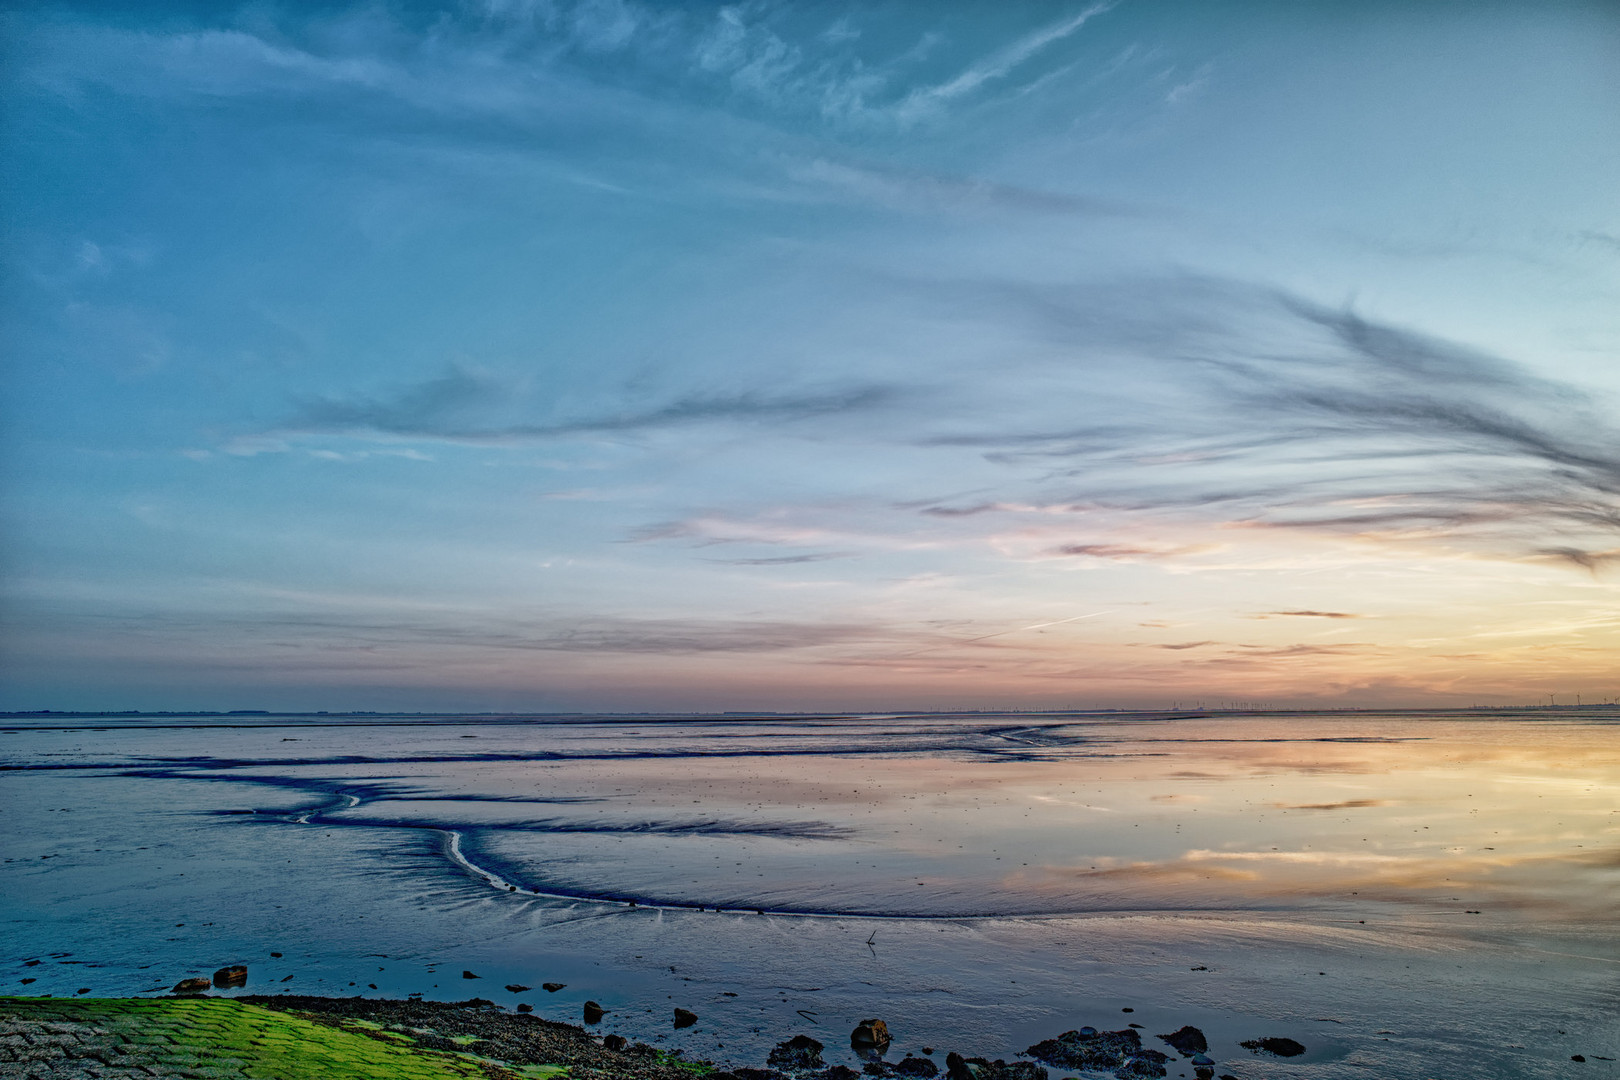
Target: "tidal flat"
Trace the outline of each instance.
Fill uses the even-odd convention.
[[[548,717],[27,715],[0,719],[2,994],[164,995],[179,979],[245,963],[247,986],[220,992],[490,1001],[578,1024],[588,999],[606,1010],[592,1030],[680,1050],[724,1067],[761,1067],[775,1044],[798,1033],[823,1041],[827,1064],[864,1065],[847,1040],[859,1020],[881,1017],[894,1037],[889,1059],[928,1051],[1013,1060],[1030,1046],[1081,1026],[1163,1033],[1191,1024],[1206,1034],[1218,1072],[1244,1077],[1452,1076],[1511,1077],[1620,1076],[1620,720],[1620,711],[1592,709],[1452,712]],[[1294,1039],[1306,1052],[1283,1060],[1241,1046],[1260,1038]],[[675,1007],[698,1019],[675,1029]]]

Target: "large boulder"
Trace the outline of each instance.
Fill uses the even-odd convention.
[[[1306,1053],[1306,1047],[1291,1038],[1281,1037],[1267,1037],[1240,1042],[1241,1046],[1257,1054],[1262,1053],[1279,1057],[1294,1057]]]
[[[1144,1048],[1136,1030],[1130,1028],[1108,1032],[1085,1027],[1036,1044],[1025,1052],[1030,1056],[1059,1068],[1099,1072],[1112,1072],[1120,1080],[1151,1080],[1167,1075],[1163,1064],[1171,1059],[1159,1050]]]
[[[851,1033],[851,1044],[857,1048],[875,1048],[887,1046],[892,1040],[885,1022],[880,1019],[867,1019],[860,1022]]]
[[[245,986],[247,979],[247,967],[243,965],[232,965],[217,970],[212,977],[212,985],[217,988],[240,988]]]
[[[946,1080],[1048,1080],[1047,1070],[1031,1062],[1015,1062],[1010,1064],[1000,1059],[992,1061],[982,1058],[965,1058],[954,1052],[947,1055]]]
[[[1185,1025],[1173,1033],[1157,1036],[1185,1057],[1205,1052],[1208,1048],[1207,1039],[1200,1029],[1189,1025]]]
[[[805,1072],[823,1068],[824,1064],[821,1057],[822,1043],[808,1036],[797,1035],[779,1044],[772,1049],[768,1057],[768,1064],[784,1070],[795,1072]]]

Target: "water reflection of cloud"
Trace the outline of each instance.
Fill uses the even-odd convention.
[[[1098,858],[1083,866],[1051,866],[1022,873],[1003,884],[1042,893],[1082,890],[1132,897],[1150,907],[1155,902],[1186,902],[1188,888],[1216,890],[1222,900],[1342,900],[1355,895],[1362,901],[1420,904],[1457,901],[1466,894],[1470,903],[1512,908],[1533,907],[1546,917],[1612,910],[1618,885],[1611,872],[1620,869],[1620,846],[1596,850],[1561,853],[1444,855],[1411,853],[1282,850],[1278,851],[1190,849],[1177,858],[1153,861]]]

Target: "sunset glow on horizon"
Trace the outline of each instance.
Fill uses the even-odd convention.
[[[1620,12],[1604,4],[1486,5],[781,3],[472,0],[460,5],[31,5],[4,12],[5,267],[0,708],[612,711],[1568,705],[1620,701]]]

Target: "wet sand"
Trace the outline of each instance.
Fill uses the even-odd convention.
[[[366,718],[363,726],[309,718],[29,718],[0,737],[9,832],[0,911],[16,949],[0,963],[12,992],[164,993],[179,975],[245,961],[253,992],[460,1000],[471,990],[511,1010],[521,1001],[568,1019],[590,998],[609,1007],[601,1030],[739,1067],[755,1067],[786,1034],[808,1033],[829,1045],[828,1065],[863,1066],[842,1040],[862,1017],[888,1018],[900,1053],[947,1046],[994,1061],[1084,1024],[1110,1030],[1129,1008],[1150,1033],[1198,1026],[1226,1061],[1252,1058],[1240,1043],[1263,1035],[1296,1039],[1308,1053],[1267,1067],[1271,1076],[1433,1075],[1565,1076],[1571,1054],[1611,1057],[1620,838],[1620,729],[1603,713],[1491,715],[464,718]],[[507,994],[504,985],[568,984],[556,994]],[[666,1019],[677,1005],[700,1019],[679,1032]]]

